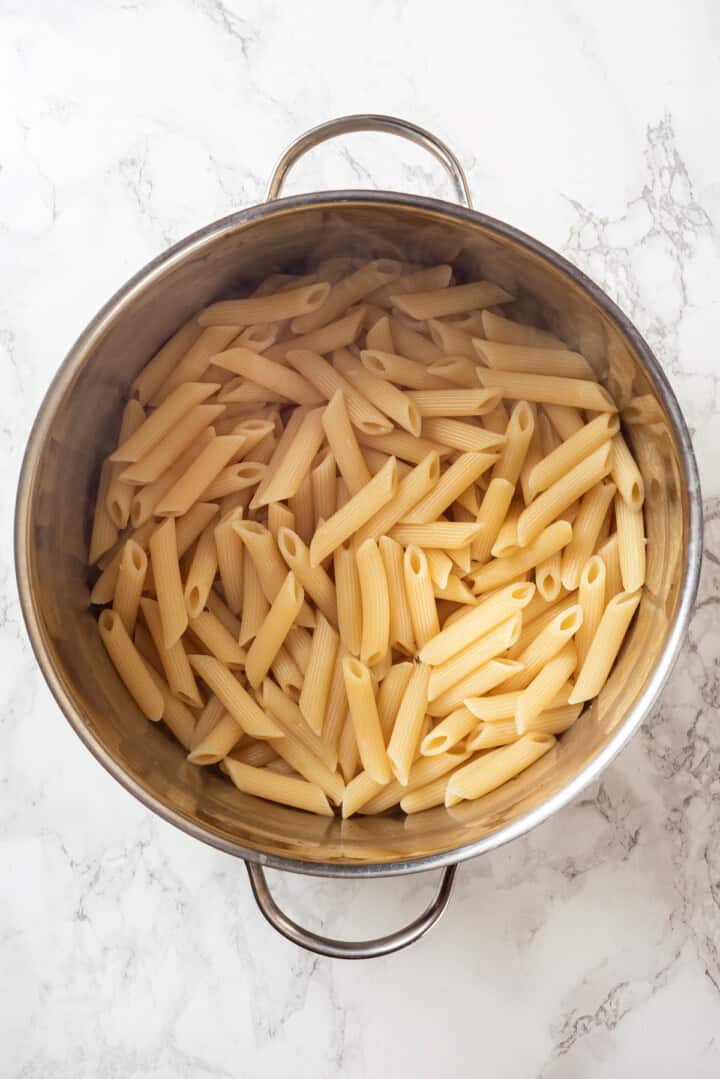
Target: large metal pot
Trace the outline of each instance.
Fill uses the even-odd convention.
[[[193,836],[245,861],[259,908],[276,929],[300,945],[331,957],[360,958],[384,954],[409,944],[431,926],[447,905],[456,865],[518,837],[563,807],[599,775],[639,727],[665,682],[683,639],[695,596],[701,557],[701,504],[698,475],[689,435],[674,395],[655,357],[635,328],[603,292],[557,253],[508,225],[472,210],[464,172],[450,151],[430,133],[392,117],[362,116],[334,120],[305,134],[283,155],[270,184],[267,202],[208,225],[159,256],[123,287],[95,317],[66,357],[43,402],[29,440],[20,480],[16,516],[16,565],[21,602],[32,645],[49,687],[73,728],[104,767],[147,807]],[[642,469],[647,492],[648,576],[646,594],[619,662],[601,696],[549,754],[514,781],[478,801],[416,815],[330,821],[242,795],[221,776],[187,765],[181,746],[159,725],[149,724],[137,710],[107,660],[88,603],[87,538],[100,460],[112,448],[122,401],[132,378],[161,343],[195,310],[223,294],[300,263],[307,253],[322,257],[335,253],[401,257],[421,262],[452,262],[460,278],[490,278],[516,292],[525,307],[591,360],[623,408],[626,432]],[[330,877],[374,877],[439,868],[444,872],[436,900],[410,926],[379,940],[350,943],[322,938],[291,922],[277,907],[268,890],[262,866]],[[390,192],[331,191],[277,200],[288,169],[303,152],[332,136],[363,129],[392,133],[424,145],[450,173],[460,205]]]

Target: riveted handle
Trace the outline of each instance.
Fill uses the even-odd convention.
[[[325,937],[304,928],[287,916],[278,906],[271,894],[263,868],[260,864],[247,862],[246,865],[254,897],[263,916],[276,931],[290,941],[311,952],[332,958],[349,959],[366,959],[380,957],[405,948],[423,936],[438,920],[446,908],[449,900],[457,867],[453,865],[444,869],[438,890],[433,900],[420,915],[406,926],[385,936],[361,941],[346,941]]]
[[[401,137],[420,145],[440,161],[451,179],[457,200],[463,206],[471,209],[472,203],[467,180],[463,168],[454,153],[437,136],[417,125],[396,117],[373,114],[359,114],[336,118],[316,126],[297,138],[285,151],[276,165],[269,184],[266,197],[268,201],[278,198],[289,173],[294,164],[306,153],[322,143],[342,135],[359,132],[381,132]]]

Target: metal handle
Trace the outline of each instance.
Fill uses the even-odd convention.
[[[270,925],[285,938],[303,948],[317,954],[339,959],[365,959],[383,956],[402,949],[419,939],[434,925],[446,909],[450,896],[457,867],[453,865],[444,869],[439,888],[435,897],[423,913],[408,925],[384,937],[361,941],[344,941],[325,937],[303,928],[281,911],[270,892],[263,868],[260,864],[247,862],[246,866],[253,894],[261,912]]]
[[[441,162],[450,177],[458,202],[469,209],[473,206],[467,180],[460,162],[448,146],[432,133],[410,122],[391,116],[368,114],[358,114],[334,119],[314,127],[297,138],[282,155],[275,168],[270,181],[266,197],[268,201],[278,197],[291,168],[307,152],[327,140],[350,133],[379,131],[398,136],[420,145]]]

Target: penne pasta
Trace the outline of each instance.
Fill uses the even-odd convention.
[[[490,725],[507,721],[512,721],[514,736],[508,740],[513,741],[517,736],[514,726],[514,720],[517,703],[523,690],[514,691],[478,697],[470,697],[466,699],[465,706],[477,721]],[[556,709],[567,706],[567,700],[572,688],[572,682],[567,682],[551,702],[550,709]]]
[[[519,739],[514,720],[505,720],[492,723],[480,723],[465,743],[470,753],[511,744]],[[527,733],[537,733],[557,735],[564,732],[572,726],[582,711],[582,705],[566,705],[548,709],[535,718],[528,728]]]
[[[447,691],[503,652],[518,640],[522,621],[520,613],[516,612],[472,643],[432,669],[429,688],[429,701],[434,701]]]
[[[245,441],[244,436],[227,435],[214,437],[201,451],[189,466],[157,504],[154,511],[157,516],[177,517],[185,514],[195,502],[201,499],[208,501],[204,496],[204,492],[209,489],[216,478],[235,456],[241,452]]]
[[[119,531],[107,508],[107,499],[113,472],[113,464],[109,461],[105,461],[102,466],[99,481],[90,539],[89,546],[88,560],[90,564],[97,562],[103,554],[111,549],[118,539]]]
[[[531,499],[561,479],[590,454],[601,447],[616,434],[619,426],[617,414],[603,413],[583,427],[537,463],[528,477],[528,488]]]
[[[500,392],[494,389],[440,389],[432,390],[409,391],[408,395],[414,404],[423,420],[427,417],[458,417],[485,416],[495,408],[500,399]]]
[[[404,695],[414,668],[413,664],[408,661],[391,666],[382,681],[377,696],[377,709],[384,740],[388,742]]]
[[[492,389],[511,399],[531,401],[536,403],[564,405],[596,412],[616,412],[617,408],[610,394],[598,382],[574,378],[564,378],[548,375],[532,374],[494,369],[478,368],[477,374],[481,385],[487,389]]]
[[[362,328],[365,312],[364,308],[358,307],[343,317],[315,331],[278,342],[266,350],[265,355],[274,360],[282,360],[286,358],[291,365],[295,366],[289,355],[291,349],[314,353],[321,357],[340,349],[348,347],[354,343]],[[325,391],[313,382],[320,391],[325,395]],[[337,388],[336,384],[329,395]]]
[[[642,508],[635,510],[630,507],[621,494],[617,494],[614,503],[618,542],[618,552],[623,589],[627,592],[634,592],[641,588],[645,581],[646,567],[644,520]]]
[[[230,348],[213,356],[213,363],[264,388],[269,390],[285,399],[304,405],[317,405],[323,401],[323,397],[316,388],[301,375],[287,367],[247,348]]]
[[[204,608],[218,569],[218,562],[214,527],[209,526],[200,534],[186,578],[184,588],[184,599],[189,618],[197,617]]]
[[[462,705],[465,699],[487,693],[492,689],[501,684],[521,669],[522,665],[515,661],[505,658],[490,661],[479,667],[427,705],[430,717],[445,717]]]
[[[381,728],[369,668],[352,656],[345,656],[343,660],[343,669],[346,692],[352,724],[359,754],[364,769],[377,784],[389,783],[392,775]]]
[[[220,387],[216,384],[186,382],[177,387],[159,407],[155,409],[135,431],[110,456],[109,461],[128,462],[135,462],[151,451],[172,428],[181,421],[192,408],[207,399]]]
[[[236,508],[224,515],[213,530],[219,575],[223,588],[226,604],[234,615],[239,615],[242,609],[244,592],[243,583],[243,568],[244,564],[243,547],[236,525],[243,524],[243,508]]]
[[[478,358],[473,343],[472,335],[451,323],[433,319],[429,319],[427,324],[431,339],[443,352],[447,356],[455,357],[461,356],[471,360],[474,368]]]
[[[416,755],[420,740],[422,726],[428,701],[428,688],[430,669],[427,665],[421,663],[414,666],[400,704],[387,747],[387,755],[396,778],[403,785],[407,785],[410,769]]]
[[[121,620],[128,635],[132,637],[149,561],[145,552],[133,539],[128,539],[123,546],[113,598],[112,608]]]
[[[323,304],[312,312],[296,317],[291,324],[292,333],[301,334],[313,332],[328,324],[351,306],[401,275],[401,263],[388,259],[380,259],[368,263],[333,284]]]
[[[500,587],[511,582],[528,570],[534,569],[538,564],[566,546],[570,542],[573,533],[572,526],[566,521],[560,520],[547,527],[534,539],[516,553],[495,559],[479,570],[474,577],[473,592],[477,595]]]
[[[175,520],[170,518],[154,531],[150,537],[149,544],[154,583],[159,605],[165,647],[170,648],[179,641],[188,624],[188,620],[180,573]]]
[[[448,418],[433,417],[423,419],[422,432],[423,436],[444,446],[463,452],[495,452],[502,448],[504,441],[504,435],[500,435],[469,423]]]
[[[429,365],[428,370],[434,375],[455,386],[468,389],[473,389],[477,387],[476,363],[464,356],[450,356],[441,361]]]
[[[430,639],[419,651],[419,658],[424,662],[435,666],[443,663],[483,636],[498,625],[526,607],[533,597],[535,589],[530,582],[506,586],[485,599],[476,607],[472,608],[462,617]]]
[[[192,734],[190,749],[194,749],[217,725],[226,713],[222,704],[214,695],[210,695],[208,700],[197,719]]]
[[[361,543],[356,552],[356,561],[360,590],[362,625],[360,655],[363,663],[370,667],[379,662],[388,650],[390,629],[390,608],[388,590],[388,583],[382,558],[375,540],[369,539]]]
[[[432,450],[423,460],[400,481],[393,496],[355,532],[357,544],[368,538],[378,539],[385,535],[435,488],[440,478],[440,463],[436,453]]]
[[[394,316],[390,321],[391,332],[395,349],[398,353],[406,357],[429,365],[433,363],[442,361],[444,357],[441,349],[427,337],[413,329],[408,323]]]
[[[450,778],[445,792],[445,806],[452,806],[465,799],[476,799],[490,792],[528,768],[553,747],[556,741],[554,736],[537,732],[526,734],[515,743],[494,750],[457,770]]]
[[[245,793],[321,815],[332,816],[333,814],[326,795],[319,786],[301,779],[269,772],[264,768],[256,768],[229,757],[225,757],[227,773],[237,788]]]
[[[294,349],[287,352],[287,362],[298,371],[329,401],[338,390],[342,391],[350,420],[358,430],[370,435],[376,435],[391,432],[393,423],[369,402],[357,388],[342,375],[339,370],[320,355],[311,351]],[[335,352],[334,359],[342,353]]]
[[[360,582],[354,551],[348,546],[340,545],[333,554],[339,635],[345,648],[353,656],[360,656],[362,628]]]
[[[612,470],[611,474],[617,488],[629,509],[636,512],[641,509],[644,499],[644,482],[639,469],[622,435],[617,432],[613,438],[612,455]]]
[[[609,472],[611,467],[610,446],[606,444],[580,462],[565,475],[540,494],[519,516],[517,528],[518,542],[521,547],[525,547],[541,534],[543,530],[554,521],[574,502],[602,480]]]
[[[337,763],[337,753],[328,743],[324,731],[322,738],[310,729],[303,716],[298,705],[287,696],[270,678],[266,678],[262,684],[258,698],[264,709],[271,714],[272,718],[282,729],[285,734],[292,736],[293,740],[302,744],[312,754],[325,764],[333,772]],[[273,745],[277,750],[277,742],[273,738]]]
[[[304,415],[295,435],[271,476],[269,482],[262,492],[258,491],[251,503],[251,508],[257,509],[271,502],[289,499],[298,492],[303,481],[309,473],[313,459],[322,445],[324,434],[322,426],[323,409],[311,409]]]
[[[225,410],[223,405],[203,405],[195,405],[183,418],[182,422],[171,430],[146,454],[133,464],[121,467],[120,478],[128,485],[143,485],[154,482],[173,464],[195,439],[217,419]]]
[[[142,406],[147,404],[203,331],[195,315],[176,331],[137,375],[131,385],[132,393]]]
[[[341,733],[338,745],[338,761],[341,771],[346,783],[350,783],[357,772],[360,758],[351,715],[349,711]]]
[[[165,707],[163,697],[154,682],[143,660],[129,636],[119,616],[108,608],[100,614],[98,625],[101,638],[107,652],[115,668],[128,691],[147,718],[155,722],[163,718]]]
[[[427,290],[436,290],[448,287],[452,279],[452,267],[448,265],[439,265],[432,267],[428,267],[401,274],[390,282],[380,287],[367,297],[368,301],[383,306],[389,306],[393,303],[392,296]]]
[[[133,484],[123,477],[124,467],[123,463],[114,463],[110,470],[105,497],[105,506],[110,519],[117,528],[122,529],[127,527],[133,493]],[[117,445],[122,445],[140,426],[145,421],[145,412],[139,401],[133,398],[124,405]]]
[[[277,543],[278,550],[289,568],[293,570],[296,577],[311,600],[331,623],[338,626],[338,608],[334,583],[321,565],[311,566],[310,551],[296,533],[286,528],[281,528],[278,534]]]
[[[495,554],[495,545],[510,508],[515,490],[514,483],[504,478],[492,478],[482,500],[476,522],[480,527],[480,532],[471,547],[472,558],[483,564],[489,560],[491,553]]]
[[[471,756],[461,744],[445,754],[430,758],[420,758],[413,764],[405,787],[395,779],[382,787],[376,787],[375,792],[363,803],[362,812],[367,815],[373,815],[384,812],[398,804],[411,793],[423,787],[457,768]]]
[[[372,374],[356,361],[354,357],[349,355],[334,358],[334,363],[354,387],[384,415],[414,436],[419,436],[421,429],[420,413],[408,394],[399,389],[393,384]]]
[[[568,378],[591,379],[595,377],[593,369],[586,359],[579,353],[567,350],[488,341],[475,338],[473,342],[478,358],[489,368],[510,371]]]
[[[494,454],[473,452],[461,454],[439,478],[432,489],[408,512],[401,518],[404,524],[425,524],[433,522],[485,472],[493,465],[497,458]]]
[[[164,639],[160,608],[157,602],[147,597],[143,597],[140,604],[143,616],[153,642],[166,679],[172,693],[185,704],[194,707],[202,706],[202,700],[184,648],[183,641],[179,640],[168,648]]]
[[[310,543],[316,527],[311,475],[307,474],[296,495],[292,496],[288,504],[295,520],[295,531],[306,544]]]
[[[403,571],[406,597],[410,615],[414,640],[417,648],[422,650],[423,646],[439,633],[439,625],[434,593],[426,556],[420,547],[411,545],[406,548],[403,560]]]
[[[419,292],[409,295],[392,295],[392,303],[404,313],[415,319],[438,318],[467,312],[508,302],[514,298],[505,290],[491,282],[477,282],[426,292]]]
[[[197,339],[174,368],[150,400],[150,404],[156,408],[166,402],[174,391],[186,384],[205,382],[208,370],[211,366],[214,355],[226,347],[237,335],[237,328],[233,326],[218,326],[210,328],[205,328]]]
[[[372,375],[387,380],[397,385],[410,389],[427,390],[447,388],[447,381],[431,373],[427,365],[392,352],[369,348],[360,352],[362,366]]]
[[[287,575],[262,623],[257,630],[253,641],[248,651],[245,666],[245,674],[250,685],[256,690],[267,674],[296,618],[304,599],[304,592],[291,570]]]
[[[421,463],[429,453],[435,452],[440,459],[450,454],[450,449],[428,439],[420,438],[415,438],[406,432],[397,429],[389,434],[374,436],[367,436],[360,432],[359,441],[365,449],[384,453],[415,464]]]
[[[508,344],[554,349],[553,348],[565,348],[564,342],[547,331],[524,325],[485,310],[481,314],[482,329],[487,340]]]
[[[411,656],[415,651],[415,641],[413,624],[406,590],[403,561],[403,549],[396,541],[384,535],[379,538],[379,548],[383,563],[387,580],[390,613],[389,618],[389,645]]]
[[[395,496],[397,489],[397,466],[395,458],[391,458],[368,484],[355,495],[327,521],[317,528],[310,544],[310,555],[311,565],[317,566],[338,547],[351,537],[387,503]]]
[[[122,416],[116,447],[102,466],[88,557],[98,566],[89,601],[103,607],[98,627],[112,662],[146,717],[164,723],[187,753],[188,767],[214,765],[242,792],[322,815],[378,814],[397,806],[408,815],[482,796],[522,772],[554,745],[606,682],[640,600],[645,574],[644,486],[611,396],[596,376],[612,361],[582,333],[577,352],[550,332],[500,316],[511,292],[487,280],[455,284],[452,266],[323,254],[330,249],[323,241],[306,274],[274,272],[243,298],[213,303],[180,327],[136,378]],[[610,375],[624,403],[623,420],[654,425],[658,412]]]
[[[582,625],[583,613],[579,604],[573,603],[569,605],[562,605],[554,617],[550,618],[533,640],[516,656],[524,669],[508,679],[504,686],[504,691],[524,690],[532,681],[573,638]]]
[[[348,707],[342,663],[342,659],[346,653],[341,641],[338,646],[335,664],[330,685],[322,732],[322,744],[333,757],[333,768],[337,766],[339,753],[339,744],[348,716]]]
[[[311,729],[318,735],[322,732],[327,708],[329,694],[338,647],[339,638],[335,630],[320,613],[317,618],[308,665],[299,700],[300,711]]]
[[[569,591],[577,588],[583,568],[594,551],[600,531],[616,492],[615,484],[606,479],[590,489],[583,497],[573,525],[573,538],[562,554],[561,575],[562,584]]]
[[[276,542],[281,528],[286,528],[294,532],[295,521],[294,514],[284,503],[278,502],[276,503],[270,503],[267,508],[267,527]]]
[[[333,395],[323,413],[322,422],[326,437],[339,471],[345,482],[351,495],[356,495],[372,478],[357,441],[347,410],[345,396],[342,389],[338,389]]]
[[[465,547],[476,539],[480,532],[480,526],[474,523],[451,523],[444,521],[435,521],[427,524],[401,524],[394,527],[391,532],[392,537],[405,546],[410,545],[421,547],[440,548],[453,552]]]
[[[188,762],[202,766],[207,766],[219,763],[243,740],[243,730],[232,716],[225,711],[221,718],[209,732],[192,747],[188,757]]]
[[[616,532],[598,548],[597,553],[603,560],[606,571],[606,602],[623,590],[620,567],[618,533]]]
[[[332,453],[326,452],[320,461],[312,470],[310,474],[312,491],[314,518],[315,528],[323,521],[328,519],[336,512],[336,464]]]
[[[451,713],[439,723],[423,738],[420,749],[423,756],[432,757],[446,752],[460,742],[478,726],[478,719],[467,707],[462,706]]]
[[[282,731],[260,708],[229,669],[214,657],[195,654],[188,657],[192,667],[207,686],[214,693],[245,732],[253,737],[263,738],[278,737],[282,736]]]
[[[583,616],[582,623],[576,634],[575,640],[578,653],[578,665],[582,666],[596,632],[605,607],[606,573],[605,562],[596,554],[586,562],[580,575],[578,593],[578,600]]]
[[[243,299],[222,301],[209,305],[198,317],[198,323],[202,326],[232,325],[238,327],[299,317],[322,308],[332,288],[326,283],[318,282],[302,287],[273,293],[267,296],[256,296]]]
[[[434,588],[444,588],[447,586],[453,566],[452,560],[447,553],[441,550],[427,548],[425,553],[431,578],[433,583]]]
[[[203,430],[180,457],[155,481],[135,490],[131,503],[130,514],[130,522],[136,528],[146,523],[155,512],[158,504],[185,473],[196,459],[215,439],[215,429],[211,427]]]
[[[560,651],[546,662],[543,667],[520,693],[516,706],[515,717],[516,730],[520,736],[529,730],[540,714],[549,708],[551,702],[575,670],[577,663],[577,651],[574,642],[568,642]]]

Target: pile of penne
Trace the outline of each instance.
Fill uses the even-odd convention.
[[[492,282],[455,284],[450,266],[418,267],[384,259],[368,263],[334,257],[306,276],[272,275],[249,297],[213,303],[177,331],[136,377],[122,416],[116,449],[102,466],[88,559],[98,570],[91,595],[104,645],[125,686],[149,721],[164,721],[198,766],[216,765],[245,793],[320,814],[378,813],[399,805],[407,813],[481,797],[519,774],[548,751],[605,683],[640,600],[645,574],[642,476],[622,436],[615,404],[586,359],[548,332],[513,321],[501,313],[514,297]]]

